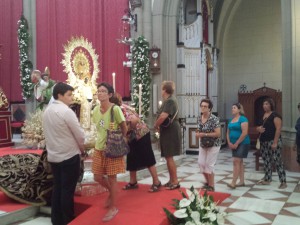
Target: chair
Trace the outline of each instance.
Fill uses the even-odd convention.
[[[259,162],[260,157],[262,156],[260,150],[258,150],[253,153],[253,154],[255,157],[255,170],[258,171],[259,171],[259,166],[263,166],[263,164]],[[274,162],[272,162],[272,171],[275,172],[276,170],[276,168]]]
[[[23,127],[25,118],[26,117],[25,110],[25,104],[11,103],[11,109],[12,117],[11,126],[12,134],[17,133],[21,133],[21,128]]]

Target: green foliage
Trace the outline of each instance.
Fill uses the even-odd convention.
[[[19,21],[18,22],[18,45],[19,49],[20,67],[20,76],[21,86],[23,90],[22,93],[23,99],[28,99],[26,98],[32,97],[31,96],[33,92],[33,84],[31,81],[31,72],[33,67],[32,63],[28,58],[29,35],[28,30],[28,26],[27,21],[23,15],[22,15]]]
[[[141,113],[144,118],[148,116],[150,109],[150,97],[151,83],[151,79],[149,69],[149,62],[150,64],[149,55],[149,43],[143,36],[139,36],[134,42],[132,53],[133,65],[132,88],[133,92],[132,93],[132,99],[136,112],[140,111],[139,110],[139,84],[142,84],[142,109]]]

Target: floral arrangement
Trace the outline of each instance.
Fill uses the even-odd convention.
[[[33,114],[30,114],[30,119],[26,120],[25,119],[24,125],[22,128],[22,130],[23,144],[27,146],[29,148],[35,149],[36,148],[41,149],[45,147],[45,139],[42,124],[42,115],[43,111],[39,110],[35,110],[37,111]]]
[[[225,220],[226,213],[221,211],[217,208],[216,204],[213,200],[213,197],[207,195],[206,191],[202,197],[196,190],[195,190],[193,186],[188,190],[186,190],[186,194],[181,191],[183,198],[183,200],[173,199],[174,203],[173,205],[177,210],[172,214],[168,209],[164,208],[164,210],[171,224],[172,225],[219,225],[224,224]]]
[[[134,42],[132,51],[133,65],[132,87],[133,89],[132,97],[133,105],[137,113],[139,110],[139,84],[143,85],[142,86],[142,96],[141,94],[142,107],[141,114],[146,117],[149,113],[150,109],[150,96],[151,78],[149,70],[150,61],[149,58],[149,43],[143,36],[139,36]]]
[[[21,86],[23,90],[22,93],[23,99],[26,99],[32,96],[34,84],[31,81],[31,74],[30,76],[33,67],[32,63],[28,58],[29,37],[27,20],[26,20],[23,14],[18,22],[18,45],[19,49],[20,67],[20,72]]]

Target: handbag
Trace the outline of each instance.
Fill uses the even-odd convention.
[[[260,150],[260,135],[257,139],[256,144],[256,149],[259,150]]]
[[[202,136],[201,141],[202,146],[207,148],[215,146],[214,145],[214,138],[210,137],[203,137]]]
[[[128,145],[125,141],[121,130],[120,129],[116,130],[112,130],[108,129],[107,132],[107,139],[105,151],[105,156],[109,158],[114,158],[121,157],[128,154],[130,150]],[[114,121],[114,112],[113,110],[114,104],[111,109],[111,122],[113,125]]]
[[[163,122],[160,126],[165,127],[166,128],[170,126],[175,118],[178,112],[178,108],[174,116],[172,118],[170,114]]]
[[[257,150],[260,150],[261,146],[260,145],[260,140],[261,132],[258,137],[256,142],[256,146],[255,146]],[[265,123],[272,114],[270,114],[270,116],[266,118],[263,122],[262,126],[264,126]]]

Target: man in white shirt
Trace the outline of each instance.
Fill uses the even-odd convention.
[[[67,225],[74,217],[74,194],[77,182],[80,172],[80,156],[84,149],[84,133],[74,112],[69,107],[73,100],[72,95],[74,88],[67,84],[60,82],[55,85],[53,92],[54,102],[47,107],[43,115],[43,126],[46,143],[46,147],[48,155],[48,161],[50,162],[54,178],[54,186],[52,196],[52,207],[51,220],[53,225]]]

